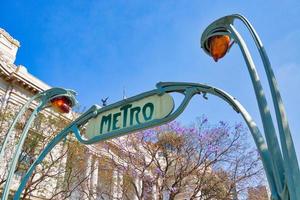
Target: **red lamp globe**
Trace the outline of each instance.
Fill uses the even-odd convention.
[[[209,50],[211,55],[216,62],[225,55],[230,47],[230,37],[227,35],[217,35],[215,36],[211,36],[213,37],[209,38],[208,44],[209,46]]]
[[[69,113],[71,109],[72,105],[72,104],[71,100],[67,97],[66,96],[62,96],[60,97],[56,97],[52,99],[51,100],[51,105],[53,109],[60,113]]]

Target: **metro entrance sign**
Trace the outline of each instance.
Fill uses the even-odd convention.
[[[224,91],[214,87],[203,84],[196,83],[174,82],[161,82],[157,84],[155,89],[101,108],[96,105],[93,106],[66,127],[53,138],[32,164],[22,179],[21,183],[14,196],[14,200],[19,199],[26,184],[36,167],[59,142],[65,139],[68,135],[73,133],[78,141],[84,144],[92,144],[138,131],[164,124],[173,120],[182,113],[194,95],[199,94],[207,99],[206,95],[210,94],[218,97],[229,104],[234,110],[242,115],[250,130],[262,159],[265,168],[268,169],[271,165],[269,151],[264,139],[257,126],[243,106],[233,97]],[[184,97],[181,103],[175,107],[171,93],[181,93]],[[270,171],[266,170],[267,177],[271,176]],[[79,130],[85,130],[84,134]]]
[[[227,95],[229,95],[221,90],[205,85],[195,83],[165,82],[161,82],[156,85],[157,89],[152,90],[101,108],[95,106],[89,109],[86,113],[90,117],[85,117],[85,114],[82,115],[82,119],[80,125],[72,126],[72,131],[80,142],[86,144],[91,144],[105,140],[121,136],[146,129],[164,124],[173,120],[181,114],[184,110],[193,96],[196,94],[204,94],[209,93],[220,96],[236,109],[233,97],[222,97]],[[175,108],[174,101],[170,93],[181,93],[184,97],[181,103]],[[80,131],[80,128],[83,123],[86,128],[83,135]]]
[[[232,44],[237,43],[240,47],[248,68],[255,91],[265,132],[265,137],[268,142],[267,146],[265,140],[256,124],[246,110],[237,100],[227,93],[217,88],[203,84],[193,83],[172,82],[158,83],[156,89],[141,94],[101,108],[96,105],[93,106],[55,136],[32,164],[23,178],[19,187],[14,196],[14,200],[19,199],[26,184],[36,167],[45,157],[53,147],[66,138],[69,134],[73,133],[79,142],[86,144],[92,144],[112,138],[117,137],[163,124],[173,120],[181,114],[184,110],[193,96],[200,93],[206,99],[206,94],[211,94],[220,98],[229,104],[237,112],[241,114],[248,126],[255,142],[263,164],[272,195],[272,199],[296,200],[300,199],[300,193],[298,188],[300,184],[300,173],[294,146],[281,97],[271,65],[263,45],[255,30],[247,19],[238,14],[222,17],[214,22],[206,28],[201,38],[201,47],[211,56],[216,60],[223,57],[228,51]],[[281,149],[279,145],[271,115],[267,103],[255,66],[245,42],[233,25],[233,22],[237,19],[241,21],[250,32],[262,59],[268,79],[274,105],[280,137]],[[181,93],[184,97],[181,103],[175,109],[173,100],[169,93]],[[6,200],[8,196],[2,196],[2,200]],[[84,130],[84,135],[79,131]]]
[[[115,107],[103,112],[99,112],[98,116],[88,121],[87,126],[86,136],[90,139],[98,135],[107,134],[117,130],[119,130],[124,134],[128,132],[129,128],[135,127],[139,126],[143,124],[162,119],[167,116],[172,112],[174,107],[174,103],[173,98],[168,94],[166,93],[161,95],[157,95],[157,94],[146,97],[142,97],[141,99],[129,102],[128,100],[124,100],[124,104],[120,106]]]

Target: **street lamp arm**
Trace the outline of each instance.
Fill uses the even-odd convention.
[[[25,126],[20,136],[20,138],[18,144],[16,145],[16,149],[11,160],[11,162],[9,166],[9,170],[7,178],[5,185],[3,189],[3,193],[1,198],[2,200],[6,200],[8,197],[11,185],[19,156],[20,156],[23,145],[28,134],[29,128],[39,112],[43,109],[45,105],[49,103],[49,101],[53,99],[54,98],[63,96],[67,97],[70,102],[70,106],[74,106],[76,103],[75,97],[76,93],[72,90],[68,90],[61,88],[52,88],[50,89],[42,92],[34,96],[26,103],[18,114],[16,118],[9,129],[5,139],[6,139],[5,143],[3,144],[7,145],[7,141],[12,133],[12,132],[15,127],[17,121],[33,101],[40,98],[38,105],[34,109],[25,125]],[[6,147],[2,148],[2,152],[4,152],[5,148]]]
[[[277,189],[281,199],[287,199],[296,200],[300,199],[300,190],[296,187],[300,185],[300,173],[297,158],[284,107],[275,76],[265,49],[258,35],[253,27],[245,17],[239,14],[225,16],[213,22],[206,28],[201,37],[201,46],[206,53],[215,59],[215,61],[224,56],[231,46],[229,43],[231,38],[238,44],[242,52],[244,58],[246,62],[255,92],[257,101],[259,106],[260,113],[263,123],[266,138],[271,155],[272,161],[274,165],[274,172],[276,180]],[[281,150],[278,142],[273,122],[259,78],[253,61],[245,42],[233,25],[235,19],[241,20],[248,30],[253,38],[262,60],[267,77],[275,110],[281,146]],[[287,188],[289,191],[285,192]],[[221,47],[217,46],[221,44]]]
[[[241,21],[246,27],[250,33],[252,37],[253,38],[255,43],[258,48],[263,47],[263,46],[262,42],[257,33],[252,25],[247,19],[247,18],[240,14],[234,14],[227,17],[231,17],[233,18],[232,22],[235,19],[237,19]],[[233,22],[232,23],[233,25]]]
[[[271,64],[265,49],[257,33],[249,21],[243,16],[235,13],[232,17],[233,17],[242,21],[249,31],[255,43],[261,57],[264,67],[266,75],[268,80],[276,115],[281,145],[284,150],[283,151],[284,157],[289,159],[286,162],[290,168],[294,183],[294,185],[300,185],[300,174],[299,167],[294,145],[291,134],[286,113],[277,82],[274,73],[272,69]],[[298,197],[300,197],[300,190],[295,188],[297,193]]]
[[[211,56],[210,47],[210,39],[215,35],[228,35],[233,37],[235,42],[239,45],[246,62],[247,66],[251,79],[254,89],[260,113],[267,142],[269,147],[273,165],[274,169],[274,174],[278,191],[283,191],[284,185],[284,172],[283,161],[280,149],[273,122],[262,87],[262,86],[253,61],[249,51],[243,39],[242,38],[232,25],[234,21],[235,17],[230,15],[218,19],[209,25],[204,31],[201,37],[201,46],[205,52]]]
[[[9,139],[11,136],[13,132],[12,132],[15,127],[16,123],[18,122],[20,118],[25,112],[32,103],[37,100],[40,99],[40,101],[47,101],[47,99],[51,99],[57,97],[55,96],[60,96],[57,94],[64,94],[68,96],[76,95],[76,92],[72,90],[66,90],[62,88],[51,88],[51,89],[44,91],[35,95],[28,100],[21,108],[17,115],[14,119],[10,126],[1,146],[0,159],[4,158],[4,152]],[[74,98],[70,98],[70,101],[71,99],[73,105],[77,104],[76,100]]]
[[[44,106],[48,101],[50,99],[60,94],[66,93],[66,90],[59,88],[52,88],[50,89],[42,92],[35,95],[27,101],[18,113],[16,117],[9,128],[2,145],[1,150],[0,159],[4,158],[4,152],[6,148],[8,141],[13,133],[13,129],[14,129],[16,124],[20,118],[25,112],[31,104],[34,101],[39,99],[40,102],[38,104],[31,114],[20,136],[20,138],[17,146],[12,158],[11,162],[9,166],[9,170],[7,178],[3,189],[3,193],[1,198],[2,200],[6,200],[8,198],[10,187],[13,177],[18,160],[19,157],[21,153],[22,148],[28,133],[31,123],[32,123],[39,112]],[[76,93],[72,92],[70,92],[74,94]]]
[[[232,24],[228,24],[228,29],[235,41],[239,46],[245,60],[251,79],[254,89],[263,125],[267,142],[269,147],[273,162],[275,179],[276,180],[277,190],[281,193],[285,191],[284,188],[285,181],[284,176],[284,171],[282,155],[276,134],[276,133],[272,118],[267,102],[260,80],[252,58],[250,54],[249,50],[245,42],[239,33]]]
[[[61,141],[66,138],[69,133],[70,133],[78,127],[84,125],[87,121],[88,120],[94,116],[95,116],[95,111],[100,107],[96,105],[94,105],[88,110],[71,123],[53,138],[32,164],[22,179],[20,184],[15,194],[13,199],[15,200],[19,200],[23,190],[25,187],[27,182],[38,164],[40,164],[42,161],[51,150]]]
[[[30,98],[21,108],[17,115],[14,119],[8,130],[7,134],[6,134],[3,142],[1,146],[1,148],[0,159],[4,158],[4,152],[9,139],[11,137],[12,133],[13,130],[16,124],[19,120],[20,118],[25,112],[31,104],[31,103],[37,99],[38,99],[44,94],[42,93],[38,93],[38,94]]]

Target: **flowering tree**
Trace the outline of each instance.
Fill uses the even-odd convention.
[[[246,132],[240,123],[231,127],[227,123],[221,122],[217,125],[212,126],[208,124],[207,119],[203,118],[190,127],[185,127],[176,122],[171,123],[160,127],[115,139],[111,141],[100,144],[101,148],[99,148],[100,154],[110,160],[111,166],[113,168],[123,175],[121,185],[123,189],[123,193],[118,199],[131,199],[135,197],[141,200],[157,198],[161,200],[167,196],[170,200],[177,199],[232,199],[243,194],[251,183],[255,183],[261,175],[262,169],[257,152],[247,142]]]

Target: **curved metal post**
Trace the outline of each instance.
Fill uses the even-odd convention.
[[[14,195],[13,199],[15,200],[19,200],[23,190],[25,188],[26,184],[28,181],[34,170],[38,164],[42,162],[42,161],[45,157],[53,148],[56,144],[57,144],[67,136],[70,130],[67,128],[62,131],[55,137],[53,139],[45,148],[34,162],[30,167],[24,177],[23,177],[18,189]]]
[[[269,151],[264,139],[258,127],[254,121],[251,116],[243,106],[235,99],[228,94],[223,91],[222,92],[222,93],[233,101],[235,106],[236,106],[244,119],[251,133],[259,153],[263,164],[267,179],[270,189],[272,195],[271,199],[274,200],[278,200],[279,198],[278,194],[276,190],[276,185],[273,172],[273,166]]]
[[[15,194],[13,199],[15,200],[19,200],[23,190],[25,187],[30,177],[38,164],[40,164],[49,152],[62,140],[66,138],[66,136],[76,128],[84,124],[90,119],[95,116],[95,110],[100,107],[96,105],[94,105],[87,111],[79,117],[64,129],[53,138],[32,164],[22,179],[20,184]]]
[[[42,94],[43,93],[39,93],[31,98],[22,106],[21,110],[20,110],[15,118],[12,123],[8,130],[8,131],[5,137],[1,147],[0,159],[2,159],[3,158],[5,149],[9,139],[11,136],[13,129],[14,129],[17,122],[20,118],[25,112],[26,110],[34,100],[38,99]]]
[[[257,100],[259,106],[260,114],[262,118],[265,135],[268,145],[271,154],[273,158],[274,171],[277,188],[281,196],[287,199],[286,189],[284,186],[285,184],[283,161],[281,152],[273,122],[270,111],[268,107],[266,98],[264,94],[262,86],[257,72],[252,58],[246,44],[243,39],[240,35],[232,25],[230,24],[229,29],[234,39],[239,45],[247,65],[248,69],[252,82],[255,92]]]
[[[52,88],[50,89],[45,91],[33,97],[25,104],[27,106],[23,106],[24,110],[28,107],[33,100],[39,97],[42,97],[39,104],[38,105],[32,113],[23,130],[21,134],[19,142],[17,146],[10,165],[9,166],[9,171],[7,179],[4,186],[3,193],[1,198],[2,200],[6,200],[8,197],[10,189],[11,184],[16,167],[23,145],[28,134],[29,128],[39,112],[43,109],[44,105],[48,103],[50,99],[60,96],[67,96],[70,100],[73,107],[76,103],[75,96],[76,93],[73,91],[60,88]],[[13,123],[11,127],[8,132],[7,136],[12,133],[12,131],[18,119],[24,111],[23,111],[18,114],[17,118]],[[4,150],[6,148],[3,148],[3,152]]]
[[[244,108],[245,107],[240,106],[241,112],[241,113],[247,124],[251,132],[252,136],[259,151],[260,157],[261,157],[264,168],[271,193],[271,199],[274,200],[279,200],[280,198],[279,199],[280,194],[278,194],[276,187],[275,174],[274,176],[273,169],[273,165],[269,150],[265,142],[263,137],[258,128],[256,124],[253,120],[249,114]]]
[[[268,56],[264,47],[258,35],[253,27],[249,21],[243,16],[238,14],[231,15],[242,21],[249,31],[253,39],[260,54],[268,81],[271,93],[276,115],[279,133],[281,144],[283,154],[285,162],[284,163],[287,170],[289,174],[289,178],[293,180],[289,180],[289,185],[295,194],[291,195],[292,199],[300,199],[300,190],[295,186],[300,186],[300,175],[299,166],[294,145],[289,126],[286,113],[277,82],[269,60]]]
[[[10,187],[16,167],[23,145],[27,136],[28,131],[33,121],[36,117],[39,111],[44,104],[42,101],[38,106],[32,113],[23,130],[14,154],[11,162],[9,166],[9,170],[6,182],[5,183],[4,190],[3,188],[2,200],[6,200],[8,198]]]
[[[281,199],[288,199],[286,177],[285,173],[287,169],[284,167],[282,155],[276,134],[276,133],[272,119],[262,87],[253,61],[248,49],[243,39],[235,29],[233,25],[234,19],[238,17],[234,15],[230,15],[221,18],[215,21],[206,28],[202,35],[201,40],[201,46],[206,53],[210,55],[209,38],[215,35],[227,35],[232,36],[235,42],[237,42],[241,50],[247,65],[256,96],[265,133],[265,136],[268,144],[273,166],[273,171],[275,178],[277,189]],[[289,177],[289,175],[286,176]]]

